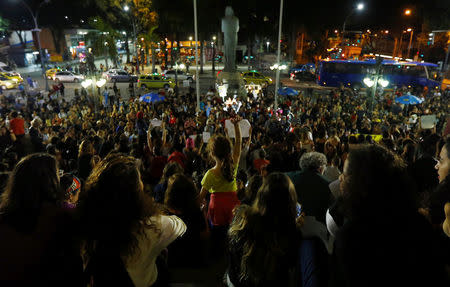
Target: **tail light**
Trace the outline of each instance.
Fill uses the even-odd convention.
[[[163,72],[162,77],[165,77],[165,74]]]
[[[140,79],[138,79],[137,81],[139,84],[140,80]]]
[[[320,73],[318,76],[318,82],[320,82],[321,76],[320,78]]]

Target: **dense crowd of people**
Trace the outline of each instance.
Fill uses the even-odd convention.
[[[5,286],[168,286],[173,283],[191,283],[197,286],[378,286],[394,284],[404,286],[450,286],[450,154],[449,93],[422,93],[424,103],[406,107],[395,102],[395,98],[408,91],[399,90],[372,98],[343,89],[336,89],[322,94],[307,90],[294,97],[284,97],[275,110],[272,96],[255,96],[250,92],[247,97],[226,102],[212,92],[202,96],[199,112],[193,91],[165,94],[165,101],[146,104],[134,96],[97,104],[98,98],[83,91],[70,100],[59,93],[49,95],[0,95],[1,200],[0,205],[0,285]],[[423,115],[435,115],[436,119],[431,127],[422,124]]]

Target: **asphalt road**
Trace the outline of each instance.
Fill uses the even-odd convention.
[[[288,86],[297,89],[301,89],[312,88],[316,91],[321,92],[328,92],[330,88],[320,86],[312,82],[296,82],[289,79],[287,74],[282,74],[280,80],[280,81],[283,86]],[[32,79],[38,83],[38,90],[45,90],[45,81],[41,74],[40,68],[36,66],[26,68],[18,69],[25,81],[24,84],[27,89],[28,85],[26,81],[27,76],[30,75]],[[208,89],[215,86],[215,76],[217,72],[213,73],[211,65],[205,65],[203,74],[200,74],[200,90],[203,95],[208,91]],[[71,99],[74,95],[75,89],[81,90],[81,83],[75,83],[65,82],[65,95],[67,99]],[[129,95],[128,88],[129,83],[116,83],[121,95],[124,99],[128,99]],[[264,75],[272,77],[275,81],[275,74],[271,71],[264,72]],[[185,92],[189,88],[183,87],[183,83],[179,81],[180,92]],[[239,71],[247,71],[247,65],[241,65],[237,67]],[[102,90],[106,87],[111,88],[113,87],[113,83],[106,83]],[[136,93],[142,95],[148,91],[143,90],[136,90]],[[195,75],[195,66],[191,66],[190,73]],[[54,80],[48,80],[49,87],[51,88],[54,83]],[[151,67],[146,67],[145,72],[150,72]],[[271,85],[268,90],[273,91],[275,86]],[[17,92],[17,90],[9,90],[5,93]],[[96,61],[97,66],[104,61]],[[216,69],[216,71],[220,70],[222,67],[219,65]],[[195,88],[195,82],[191,83],[191,87]],[[93,91],[97,91],[96,87]]]

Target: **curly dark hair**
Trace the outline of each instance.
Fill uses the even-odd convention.
[[[291,264],[290,260],[286,261],[297,248],[300,241],[300,234],[297,230],[296,223],[296,208],[297,198],[294,186],[288,177],[282,173],[273,173],[264,179],[263,184],[257,193],[255,202],[251,206],[243,205],[235,210],[235,216],[228,232],[230,248],[241,250],[242,257],[240,261],[240,266],[234,266],[238,271],[239,280],[249,282],[251,286],[260,286],[263,282],[276,280],[281,268],[283,269]]]
[[[341,184],[344,199],[343,212],[350,218],[392,218],[402,214],[405,215],[417,210],[414,187],[407,173],[405,162],[397,155],[383,146],[377,145],[361,145],[351,150],[344,166],[343,180]]]
[[[0,221],[6,222],[15,229],[24,232],[30,232],[34,230],[41,209],[44,204],[58,205],[62,203],[63,199],[63,195],[60,191],[60,185],[57,172],[58,168],[57,163],[54,157],[45,153],[38,153],[24,157],[14,168],[10,175],[4,192],[1,197],[0,210]]]
[[[233,165],[234,164],[232,156],[232,146],[230,140],[224,136],[219,135],[214,137],[209,141],[208,148],[211,155],[222,161],[222,169],[221,169],[223,177],[229,182],[231,182],[234,180]]]
[[[159,213],[151,198],[144,193],[139,171],[135,158],[121,154],[110,154],[95,166],[87,180],[85,189],[80,196],[78,209],[82,228],[82,234],[86,249],[86,255],[91,258],[97,251],[120,255],[126,258],[138,252],[138,236],[143,235],[145,228],[156,228],[149,218]]]

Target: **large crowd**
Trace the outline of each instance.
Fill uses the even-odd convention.
[[[294,97],[282,97],[275,109],[273,96],[249,95],[226,103],[213,90],[202,96],[199,111],[193,91],[166,92],[164,101],[152,103],[141,102],[138,97],[102,97],[103,104],[98,104],[100,98],[83,90],[70,100],[58,93],[48,95],[20,93],[0,95],[0,182],[2,193],[0,204],[0,286],[179,286],[260,286],[450,286],[450,155],[449,92],[422,92],[423,103],[409,106],[398,104],[394,99],[409,92],[401,89],[371,98],[342,88],[323,93],[307,90]],[[423,115],[436,115],[433,124],[425,127],[421,120]]]

